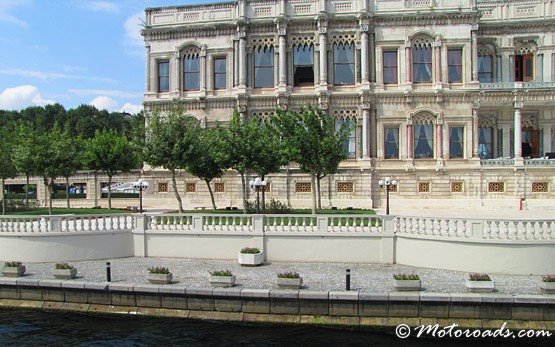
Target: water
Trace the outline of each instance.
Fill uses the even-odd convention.
[[[410,347],[439,346],[502,346],[553,346],[553,340],[537,340],[499,341],[409,339],[401,340],[394,335],[392,331],[383,331],[326,327],[281,325],[249,325],[240,323],[199,321],[195,320],[116,315],[92,315],[76,313],[50,312],[31,310],[18,310],[0,309],[0,346],[168,346],[172,345],[185,346],[359,346],[393,346],[397,345]]]

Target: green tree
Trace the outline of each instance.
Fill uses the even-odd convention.
[[[157,112],[153,112],[150,118],[149,127],[149,133],[144,146],[144,158],[147,163],[154,167],[163,167],[171,172],[172,185],[178,205],[180,214],[184,211],[182,200],[177,188],[176,177],[178,170],[186,168],[188,163],[192,160],[194,146],[198,139],[200,128],[198,122],[194,117],[184,116],[180,108],[173,108],[167,115],[162,116]]]
[[[83,168],[83,141],[79,138],[72,137],[68,127],[66,130],[61,135],[53,144],[55,147],[55,152],[58,158],[57,159],[61,176],[65,178],[66,206],[70,209],[69,186],[69,177],[76,173],[78,170]]]
[[[14,148],[14,159],[17,172],[25,175],[26,179],[26,186],[28,189],[30,176],[39,174],[39,172],[35,158],[37,157],[37,133],[29,124],[20,124],[16,130],[15,136],[17,140],[17,142]],[[28,210],[29,208],[29,195],[27,190],[26,192],[25,203]]]
[[[96,131],[94,138],[88,141],[86,145],[86,152],[87,162],[92,170],[96,169],[105,173],[108,177],[108,208],[112,209],[111,198],[111,186],[113,176],[120,172],[128,172],[139,165],[139,159],[134,147],[127,139],[127,138],[112,131]]]
[[[5,128],[1,128],[0,131],[0,174],[2,194],[2,214],[5,214],[6,207],[5,204],[6,200],[5,193],[5,180],[17,176],[17,171],[13,157],[14,147],[14,138]]]
[[[221,135],[221,131],[217,128],[206,128],[200,130],[198,138],[193,147],[191,159],[187,165],[187,171],[204,181],[208,188],[210,195],[213,209],[216,210],[216,206],[213,192],[210,183],[214,179],[222,176],[225,163],[219,160],[221,156],[218,152],[217,144]]]
[[[340,162],[348,157],[342,145],[348,137],[349,129],[344,125],[336,132],[334,125],[334,118],[317,107],[302,108],[299,112],[278,110],[272,122],[284,144],[281,148],[285,158],[298,164],[301,170],[311,175],[312,195],[312,212],[315,213],[317,208],[321,208],[321,198],[320,181],[329,174],[333,174],[337,172]],[[316,194],[315,185],[317,189],[317,199]]]

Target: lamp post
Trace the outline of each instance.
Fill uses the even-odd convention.
[[[261,187],[265,187],[267,184],[267,182],[259,177],[254,178],[256,179],[250,180],[249,184],[251,188],[255,190],[257,194],[257,214],[261,213],[260,212],[260,189]]]
[[[387,177],[383,180],[379,180],[379,184],[381,188],[385,187],[386,193],[386,215],[389,215],[389,194],[390,186],[396,186],[398,185],[398,181],[394,179],[393,180],[389,177]]]
[[[143,213],[143,205],[142,201],[143,191],[145,191],[148,187],[149,185],[147,181],[140,178],[139,180],[132,183],[132,187],[133,186],[135,190],[139,190],[139,197],[140,203],[139,212],[142,213]]]

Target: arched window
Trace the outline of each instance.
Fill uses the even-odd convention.
[[[435,116],[429,113],[425,112],[416,115],[413,119],[413,125],[414,157],[415,159],[430,158],[434,158],[434,133],[433,128]]]
[[[186,53],[183,58],[183,90],[187,91],[200,90],[200,62],[198,53]]]
[[[333,47],[334,61],[334,85],[350,85],[355,84],[355,47],[354,43],[334,43]]]
[[[345,154],[350,158],[356,158],[356,117],[357,111],[354,109],[341,109],[339,110],[334,110],[333,113],[335,117],[335,131],[338,132],[344,130],[349,134],[342,145]]]
[[[293,46],[293,54],[294,82],[294,86],[309,86],[314,84],[314,45],[302,44]]]
[[[496,126],[496,120],[495,116],[482,116],[479,118],[478,131],[478,156],[482,159],[492,159],[494,156],[494,133]]]
[[[260,46],[254,50],[254,88],[270,87],[274,87],[274,50],[273,46]]]
[[[425,36],[420,36],[413,40],[412,50],[413,80],[415,82],[432,82],[432,53],[433,49],[432,44],[432,40]]]
[[[478,49],[478,78],[479,82],[485,83],[489,83],[494,82],[493,54],[489,49],[485,48]]]
[[[516,53],[514,57],[514,81],[527,82],[534,80],[534,53],[536,48],[535,44],[527,42],[528,43],[523,43],[517,44],[517,48]]]

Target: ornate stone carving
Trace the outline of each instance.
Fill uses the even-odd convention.
[[[369,25],[367,24],[361,24],[359,27],[361,32],[368,32],[369,30]]]

